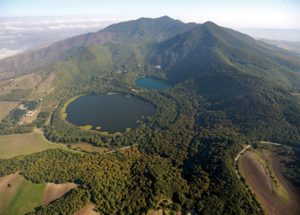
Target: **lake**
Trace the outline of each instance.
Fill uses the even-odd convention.
[[[139,87],[149,89],[163,90],[167,89],[171,87],[168,83],[160,79],[159,79],[152,77],[144,77],[137,80],[136,81],[136,85]]]
[[[116,94],[114,95],[88,95],[82,96],[72,102],[67,106],[66,110],[67,116],[66,120],[71,123],[78,126],[91,125],[95,129],[99,126],[101,127],[101,131],[114,132],[122,132],[126,130],[126,128],[135,128],[140,124],[136,121],[140,120],[141,121],[147,117],[152,116],[156,114],[156,109],[150,104],[136,97],[132,96],[128,96]]]

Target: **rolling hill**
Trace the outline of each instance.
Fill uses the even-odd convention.
[[[157,19],[141,18],[137,20],[112,25],[98,32],[85,34],[57,42],[45,48],[27,52],[16,56],[1,60],[0,63],[0,79],[6,79],[10,77],[31,71],[42,66],[48,65],[53,62],[66,59],[67,57],[72,56],[78,47],[85,47],[95,45],[103,45],[111,43],[118,43],[157,42],[171,37],[189,30],[197,25],[193,23],[186,24],[178,20],[174,20],[166,16]]]
[[[207,22],[203,24],[186,23],[165,16],[156,19],[144,18],[112,25],[96,33],[85,34],[58,42],[46,48],[26,53],[0,61],[0,78],[6,78],[25,73],[37,71],[56,71],[64,82],[60,84],[65,86],[65,80],[69,80],[69,85],[80,86],[89,82],[89,77],[99,74],[111,74],[119,68],[139,70],[140,65],[146,71],[154,65],[161,65],[162,69],[160,73],[165,75],[169,82],[176,84],[184,83],[194,90],[208,101],[213,109],[223,111],[230,120],[244,132],[257,138],[294,144],[299,141],[299,118],[297,113],[300,109],[299,100],[295,95],[300,89],[300,59],[294,54],[254,39],[249,36],[230,29],[219,26],[211,22]]]
[[[291,145],[299,145],[300,139],[300,59],[294,54],[256,40],[242,33],[207,22],[203,24],[185,23],[165,16],[157,19],[144,18],[112,25],[98,32],[79,36],[58,42],[46,48],[34,51],[0,61],[0,80],[29,73],[40,75],[44,81],[51,75],[51,82],[44,92],[34,96],[37,85],[29,89],[31,97],[25,95],[20,86],[8,83],[14,90],[2,96],[0,100],[17,98],[24,101],[42,97],[39,101],[40,108],[43,113],[38,120],[24,128],[17,125],[18,114],[9,114],[0,125],[0,134],[29,132],[36,125],[42,126],[46,138],[54,142],[69,144],[83,142],[110,149],[112,153],[91,152],[73,153],[64,150],[54,149],[0,161],[0,176],[20,172],[27,178],[34,182],[72,182],[80,185],[76,189],[49,205],[36,208],[31,214],[52,214],[58,210],[75,212],[91,202],[101,214],[147,214],[150,210],[159,211],[163,209],[175,213],[220,214],[263,214],[262,208],[243,180],[237,177],[234,158],[247,144],[255,144],[262,140],[273,141]],[[125,133],[112,134],[90,130],[84,130],[67,122],[64,118],[66,108],[71,99],[84,94],[95,95],[111,92],[136,96],[154,105],[159,113],[142,125]],[[135,80],[144,76],[153,76],[164,79],[173,86],[167,90],[161,91],[143,89],[136,85]],[[126,146],[125,152],[115,150]]]
[[[281,142],[299,142],[298,136],[295,140],[295,133],[299,133],[299,119],[297,114],[300,110],[299,102],[298,98],[294,96],[292,92],[300,90],[300,63],[299,59],[292,55],[256,40],[244,34],[225,28],[219,26],[211,22],[207,22],[189,31],[162,42],[155,46],[150,57],[150,62],[161,65],[169,80],[174,83],[187,82],[190,88],[196,89],[197,93],[205,97],[211,104],[210,108],[225,112],[228,118],[245,132],[252,133],[257,138],[266,138]]]

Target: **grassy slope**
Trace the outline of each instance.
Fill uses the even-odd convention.
[[[254,155],[256,160],[263,166],[268,175],[272,182],[272,185],[274,190],[274,194],[276,194],[284,203],[289,204],[291,200],[290,196],[286,188],[282,182],[278,177],[279,173],[281,176],[281,171],[275,171],[275,170],[272,166],[272,162],[273,154],[271,151],[267,150],[259,150],[261,151],[256,151]]]
[[[71,145],[71,149],[76,150],[82,151],[85,152],[99,152],[103,153],[108,151],[110,149],[103,147],[97,147],[92,145],[88,143],[82,142],[78,143],[76,143]]]
[[[4,118],[12,109],[16,108],[19,103],[20,102],[0,102],[0,120]]]
[[[58,148],[67,149],[65,145],[52,143],[46,140],[41,133],[35,132],[31,133],[25,134],[19,134],[0,136],[0,159],[6,158],[10,158],[15,156],[24,154],[28,154],[45,150],[53,148]]]
[[[27,89],[31,89],[37,85],[41,80],[42,78],[39,74],[31,73],[32,74],[27,74],[22,76],[16,77],[18,78],[13,79],[8,83],[7,84],[2,86],[1,89],[0,94],[6,94],[13,90],[17,89],[21,89],[25,90]]]
[[[55,75],[54,73],[50,73],[49,75],[47,74],[42,81],[35,86],[34,89],[29,98],[29,100],[36,100],[42,98],[52,92],[53,88],[53,80],[55,79]]]
[[[72,189],[78,185],[70,183],[63,184],[43,183],[36,184],[31,182],[27,180],[22,176],[17,173],[9,175],[0,178],[0,215],[22,215],[33,210],[35,208],[41,205],[49,202],[59,198],[71,189]],[[10,183],[10,187],[6,186]]]
[[[32,210],[36,207],[42,204],[43,193],[46,183],[38,184],[34,184],[29,181],[25,180],[22,176],[18,175],[17,177],[10,181],[11,187],[3,189],[3,192],[0,192],[0,214],[5,215],[22,215]]]

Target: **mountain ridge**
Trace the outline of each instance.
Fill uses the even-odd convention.
[[[213,109],[223,111],[232,122],[239,126],[242,130],[250,135],[256,132],[258,126],[264,133],[261,138],[273,136],[274,141],[288,141],[294,143],[300,139],[296,112],[300,110],[299,100],[292,94],[300,91],[300,59],[288,54],[280,49],[275,49],[271,46],[254,39],[249,36],[230,29],[219,26],[209,21],[203,24],[186,24],[168,17],[164,17],[156,19],[145,18],[112,25],[99,32],[87,34],[62,41],[47,49],[43,49],[43,54],[35,53],[34,57],[43,65],[43,60],[52,59],[54,65],[50,70],[61,70],[59,76],[68,77],[69,81],[76,79],[76,84],[81,84],[78,76],[83,75],[87,78],[92,75],[113,73],[121,68],[128,70],[149,72],[154,70],[154,65],[160,65],[161,69],[157,73],[166,77],[168,81],[174,84],[187,84],[186,87],[207,99]],[[61,56],[55,54],[57,45],[61,51]],[[42,70],[49,70],[47,64],[42,66]],[[247,112],[247,116],[243,115],[248,106],[252,106]],[[291,137],[280,135],[287,132]],[[165,26],[173,26],[171,31]],[[71,67],[77,72],[70,72]],[[34,66],[31,71],[35,71]]]
[[[249,36],[227,28],[221,27],[211,22],[207,22],[194,28],[192,30],[176,36],[168,40],[158,44],[152,55],[151,62],[158,64],[163,63],[165,68],[173,71],[177,69],[175,67],[169,68],[173,63],[167,63],[169,59],[167,51],[172,52],[172,48],[178,48],[181,42],[183,50],[177,51],[179,50],[174,51],[173,56],[179,55],[183,53],[188,54],[194,57],[198,55],[202,55],[201,60],[205,59],[205,54],[215,59],[221,60],[229,65],[237,67],[241,64],[247,64],[251,65],[257,69],[261,70],[260,73],[265,71],[264,75],[272,76],[275,74],[267,74],[265,70],[269,69],[270,66],[275,67],[279,65],[276,61],[280,61],[283,66],[283,72],[292,72],[298,77],[298,71],[294,71],[294,68],[300,68],[300,60],[296,58],[284,55],[286,52],[276,52],[274,55],[274,50],[269,46],[254,39]],[[257,73],[254,69],[251,71],[253,74]],[[197,60],[190,60],[193,62],[197,62]],[[174,59],[171,60],[174,64]],[[187,56],[180,56],[183,58]]]
[[[147,18],[143,18],[111,25],[102,30],[93,33],[89,33],[73,37],[60,41],[54,43],[47,47],[23,53],[15,56],[0,60],[0,79],[6,79],[12,77],[17,74],[21,74],[24,72],[29,72],[37,68],[51,63],[56,61],[65,59],[70,54],[68,53],[72,48],[93,45],[103,45],[108,43],[120,41],[124,42],[128,41],[137,42],[139,35],[133,33],[136,29],[136,33],[141,33],[142,30],[149,28],[145,33],[151,35],[150,41],[162,40],[166,37],[181,33],[190,29],[197,24],[191,23],[186,24],[178,20],[174,20],[169,17],[165,16],[155,19]],[[130,32],[124,33],[124,28],[128,28],[132,28]],[[171,24],[171,32],[166,27]],[[152,29],[160,29],[153,34]],[[137,26],[143,27],[143,29],[138,29]],[[165,29],[163,33],[157,34],[164,29]]]
[[[26,79],[21,83],[18,79],[4,83],[1,87],[6,90],[0,97],[0,101],[13,101],[37,105],[40,112],[31,124],[20,125],[21,116],[27,111],[15,108],[0,122],[0,134],[10,134],[32,132],[35,127],[43,128],[44,136],[50,141],[68,145],[68,151],[52,150],[1,160],[0,171],[1,176],[20,171],[28,179],[36,183],[51,182],[72,182],[79,185],[74,191],[47,205],[35,208],[30,214],[52,214],[58,211],[65,213],[75,212],[91,201],[101,214],[148,214],[151,210],[157,212],[162,209],[171,214],[264,214],[263,209],[243,179],[236,175],[238,171],[236,157],[246,145],[253,145],[253,150],[266,148],[259,142],[263,140],[291,146],[300,146],[300,72],[299,59],[282,50],[258,41],[244,34],[222,27],[210,22],[188,25],[163,16],[159,21],[145,18],[114,25],[103,31],[86,35],[61,42],[61,47],[52,47],[34,55],[42,66],[38,69],[33,68],[38,64],[32,64],[32,78],[39,74],[44,81],[25,89],[16,85],[31,82]],[[71,124],[66,120],[68,104],[82,95],[101,95],[115,93],[130,96],[135,96],[153,105],[158,110],[154,117],[145,118],[135,129],[128,129],[123,133],[109,133],[102,129],[92,130]],[[136,83],[137,79],[150,76],[170,82],[170,87],[162,91],[143,88]],[[103,148],[109,152],[89,152],[77,145],[82,142]],[[293,162],[293,166],[287,166],[290,178],[299,178],[299,164]],[[83,150],[83,153],[72,153],[70,150]],[[280,149],[279,153],[291,153]],[[26,61],[31,62],[30,55]],[[58,48],[61,52],[56,54]]]

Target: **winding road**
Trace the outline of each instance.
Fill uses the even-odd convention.
[[[238,166],[237,164],[238,160],[242,154],[246,151],[251,148],[251,145],[248,145],[244,147],[238,154],[235,158],[234,160],[235,164],[234,164],[236,169],[235,171],[237,176],[239,177],[237,178],[241,178],[241,177],[239,173]]]
[[[106,152],[108,154],[123,150],[129,149],[135,145],[131,145],[131,146],[122,147],[117,149]]]
[[[248,145],[244,147],[238,154],[235,158],[235,162],[237,162],[240,156],[247,150],[252,146],[250,145]]]

